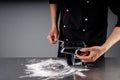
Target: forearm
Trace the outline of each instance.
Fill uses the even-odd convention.
[[[50,4],[50,8],[51,16],[51,21],[52,29],[56,28],[58,19],[57,18],[57,6],[58,8],[57,4]]]
[[[104,46],[105,51],[106,51],[113,46],[116,42],[120,41],[120,27],[115,27],[111,34],[106,41],[102,46],[103,48]]]
[[[57,28],[58,17],[57,19],[58,13],[57,15],[58,8],[57,10],[58,6],[57,3],[50,3],[50,7],[51,17],[51,22],[52,26],[51,24],[51,30],[48,35],[48,38],[51,44],[55,44],[58,40],[58,26]]]

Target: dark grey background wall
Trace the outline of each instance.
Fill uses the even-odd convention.
[[[57,55],[57,44],[53,45],[51,45],[47,39],[47,36],[49,32],[51,26],[50,19],[50,15],[49,6],[47,1],[29,1],[23,2],[25,1],[15,2],[16,1],[10,2],[5,1],[0,3],[0,57],[56,57]],[[120,53],[119,45],[120,47],[120,42],[116,44],[107,52],[106,56],[109,57],[118,57],[120,56],[119,51]],[[109,21],[108,35],[110,34],[116,22],[116,17],[110,10],[109,13],[109,17],[108,21]]]

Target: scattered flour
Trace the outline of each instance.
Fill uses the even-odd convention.
[[[65,78],[63,77],[68,76],[74,74],[82,77],[86,77],[86,75],[85,75],[80,71],[86,71],[89,69],[84,69],[72,67],[68,66],[68,65],[65,60],[58,60],[52,59],[49,59],[45,60],[41,60],[40,62],[36,63],[27,64],[25,65],[26,67],[25,72],[25,76],[20,76],[20,78],[29,77],[38,77],[43,80],[51,79],[60,78]]]

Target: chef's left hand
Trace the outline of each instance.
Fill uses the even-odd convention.
[[[80,51],[83,53],[80,55],[77,54],[76,57],[80,59],[81,59],[82,62],[92,62],[96,61],[99,57],[105,53],[105,49],[103,47],[99,46],[92,46],[94,47],[82,48]]]

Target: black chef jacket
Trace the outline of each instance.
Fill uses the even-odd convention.
[[[118,0],[49,0],[49,3],[52,4],[58,4],[58,15],[60,15],[60,27],[59,25],[60,33],[60,40],[69,41],[84,41],[87,45],[88,47],[93,46],[99,46],[103,44],[106,40],[107,32],[107,24],[108,10],[108,6],[112,11],[113,13],[117,15],[117,24],[114,26],[120,26],[120,1]]]
[[[107,33],[107,21],[108,11],[108,7],[116,14],[118,18],[118,22],[117,22],[116,26],[120,26],[120,1],[118,0],[49,0],[49,3],[55,3],[59,5],[59,12],[61,16],[60,21],[60,39],[63,40],[74,41],[78,41],[80,40],[85,41],[85,42],[88,46],[101,45],[105,42]]]

